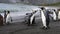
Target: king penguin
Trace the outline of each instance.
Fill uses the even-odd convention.
[[[35,24],[35,15],[37,11],[36,11],[31,14],[33,14],[30,19],[30,24]]]
[[[49,11],[43,7],[41,9],[41,16],[43,27],[43,29],[45,29],[49,28],[49,19],[50,21],[49,16]]]
[[[53,12],[53,20],[56,20],[56,13],[54,9]]]

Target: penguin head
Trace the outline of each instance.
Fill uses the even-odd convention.
[[[10,14],[10,11],[7,11],[7,14]]]
[[[41,10],[44,10],[45,8],[46,7],[41,7]]]
[[[51,10],[55,11],[57,10],[53,9]]]
[[[34,11],[33,14],[34,14],[38,11]]]

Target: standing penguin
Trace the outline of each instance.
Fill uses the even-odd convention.
[[[10,11],[7,11],[6,23],[7,25],[12,22],[12,18],[10,14]]]
[[[41,16],[43,25],[43,29],[44,28],[48,27],[46,25],[46,18],[43,11],[41,11]]]
[[[35,24],[35,13],[38,11],[36,11],[31,14],[33,14],[30,19],[30,24]]]
[[[34,14],[30,13],[28,15],[27,13],[27,18],[28,16],[27,20],[24,21],[27,21],[28,26],[30,26],[30,22],[31,16]]]
[[[35,15],[36,11],[32,12],[32,13],[28,15],[28,21],[27,22],[28,26],[35,24]]]
[[[41,10],[42,8],[41,13],[41,15],[43,26],[42,30],[43,29],[47,29],[49,26],[49,12],[44,9],[46,8],[42,7]]]
[[[53,20],[56,20],[56,12],[57,11],[53,10]]]

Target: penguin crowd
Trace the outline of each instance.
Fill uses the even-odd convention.
[[[42,29],[49,29],[50,27],[49,28],[50,17],[52,17],[54,21],[55,19],[56,21],[56,13],[55,9],[53,9],[50,11],[46,9],[43,7],[42,6],[39,10],[35,10],[31,13],[29,15],[27,14],[25,15],[28,15],[28,18],[26,21],[27,21],[28,26],[35,24],[36,24],[35,21],[35,15],[39,12],[41,15],[40,14],[42,22],[43,26]]]

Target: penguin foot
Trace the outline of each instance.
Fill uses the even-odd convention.
[[[47,27],[44,28],[45,30],[49,28]]]
[[[44,29],[46,27],[44,26],[41,28]]]
[[[45,30],[49,28],[44,26],[41,28]]]

